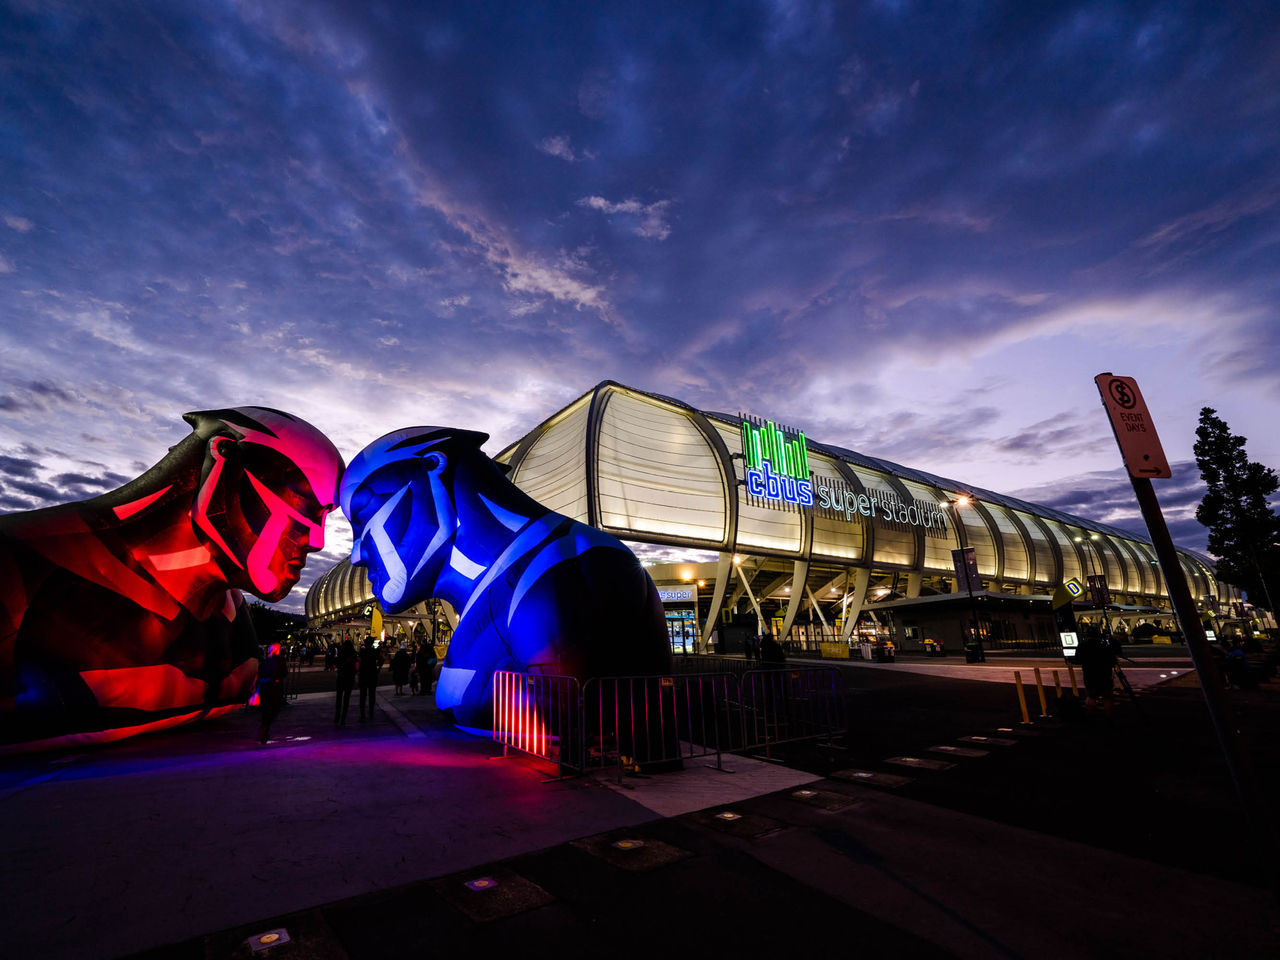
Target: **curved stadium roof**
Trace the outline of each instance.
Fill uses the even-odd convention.
[[[808,561],[832,567],[868,567],[880,572],[905,571],[931,577],[953,576],[951,549],[974,547],[980,575],[996,590],[1005,587],[1043,593],[1069,578],[1104,572],[1111,592],[1139,604],[1166,595],[1149,537],[806,437],[809,460],[816,481],[842,491],[918,504],[945,513],[948,522],[929,529],[817,508],[805,508],[752,499],[743,492],[742,415],[701,411],[677,399],[604,380],[494,457],[511,466],[510,479],[546,507],[628,540]],[[365,571],[344,560],[313,584],[305,599],[308,619],[359,612],[373,598]],[[1234,599],[1234,589],[1215,580],[1211,560],[1180,548],[1181,564],[1194,596]],[[973,503],[953,510],[950,505],[962,493]]]

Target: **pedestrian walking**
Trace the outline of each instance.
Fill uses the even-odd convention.
[[[383,660],[381,653],[374,647],[373,638],[371,634],[364,639],[359,656],[358,671],[360,720],[373,719],[379,673]]]
[[[283,704],[288,667],[286,657],[282,655],[281,645],[277,643],[269,645],[267,656],[259,666],[257,692],[261,716],[259,731],[259,742],[265,745],[268,741],[270,728],[277,717]]]
[[[345,725],[352,691],[355,685],[357,670],[358,656],[353,642],[347,637],[337,649],[335,657],[335,669],[337,673],[337,698],[335,712],[335,724]]]

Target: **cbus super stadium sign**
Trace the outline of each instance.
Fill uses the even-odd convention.
[[[748,492],[751,496],[808,506],[813,505],[813,490],[804,433],[799,431],[795,439],[789,439],[773,421],[767,421],[758,427],[744,419],[741,427],[744,459],[744,478]]]

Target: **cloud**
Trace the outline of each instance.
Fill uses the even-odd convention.
[[[10,480],[6,486],[10,489],[25,493],[47,504],[64,502],[65,497],[64,492],[50,484],[38,481]]]
[[[72,405],[81,402],[80,398],[68,391],[52,383],[45,381],[32,381],[7,394],[0,396],[0,409],[13,413],[24,412],[45,412],[58,405]]]
[[[13,273],[15,269],[11,262],[2,255],[0,255],[0,275],[5,275]]]
[[[1184,215],[1164,224],[1140,240],[1137,245],[1141,247],[1165,247],[1193,240],[1203,241],[1209,235],[1220,234],[1236,225],[1241,220],[1265,214],[1280,203],[1280,185],[1273,184],[1236,193],[1197,211]]]
[[[21,233],[26,233],[34,228],[34,223],[30,220],[26,218],[17,216],[7,215],[3,218],[5,224],[11,229]]]
[[[582,160],[591,158],[591,154],[585,152],[579,156],[573,149],[568,135],[561,135],[545,138],[537,143],[537,149],[546,154],[566,161],[570,163],[576,163]]]
[[[115,489],[128,482],[129,478],[117,473],[109,472],[100,476],[92,476],[82,473],[69,472],[58,474],[52,478],[52,482],[62,488],[72,487],[81,489],[100,490],[108,490]]]
[[[34,460],[3,455],[0,455],[0,472],[12,477],[25,478],[32,478],[36,476],[36,472],[40,467],[40,463]]]
[[[579,199],[576,205],[599,211],[607,215],[626,215],[637,218],[632,232],[638,236],[659,241],[666,240],[672,232],[664,216],[671,201],[666,200],[645,204],[635,199],[631,199],[617,203],[611,202],[600,196],[587,196]]]
[[[1064,411],[1025,427],[1017,433],[994,441],[995,448],[1004,453],[1015,454],[1031,459],[1050,455],[1067,456],[1088,451],[1098,442],[1098,424],[1088,422],[1068,412]]]
[[[1109,524],[1145,537],[1148,533],[1129,478],[1123,470],[1092,472],[1016,491],[1012,496],[1078,516]],[[1171,464],[1172,479],[1153,481],[1162,512],[1176,544],[1202,553],[1206,551],[1208,530],[1195,519],[1195,511],[1207,491],[1194,461],[1179,461]]]

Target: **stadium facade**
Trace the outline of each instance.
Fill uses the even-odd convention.
[[[640,556],[668,558],[647,564],[665,602],[675,650],[734,652],[746,636],[767,630],[796,649],[838,649],[866,635],[889,636],[908,648],[932,640],[955,649],[973,627],[991,647],[1051,647],[1059,643],[1049,598],[1066,581],[1106,583],[1102,603],[1077,600],[1078,612],[1126,631],[1148,623],[1147,633],[1172,629],[1168,598],[1153,548],[1145,536],[808,438],[803,431],[751,416],[706,412],[675,399],[603,381],[494,457],[510,467],[512,480],[541,504],[631,542]],[[373,598],[363,571],[343,561],[314,584],[305,600],[309,622],[322,632],[365,619]],[[1205,616],[1243,614],[1239,591],[1216,579],[1210,559],[1180,549],[1182,571]],[[429,636],[447,626],[451,610],[414,609],[401,617],[401,625]],[[957,567],[955,551],[971,548],[973,565]]]

